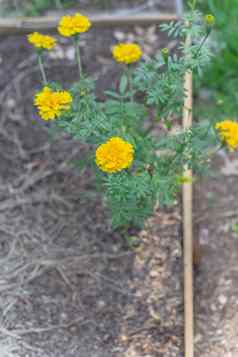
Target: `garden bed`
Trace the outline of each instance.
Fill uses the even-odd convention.
[[[1,309],[0,342],[2,356],[36,356],[129,357],[183,357],[183,300],[180,202],[172,209],[157,207],[143,230],[132,232],[135,237],[135,244],[132,249],[118,232],[112,231],[108,213],[101,195],[95,190],[92,172],[88,169],[80,171],[76,163],[85,156],[89,148],[63,133],[49,133],[48,126],[38,119],[32,103],[35,92],[39,89],[40,77],[35,57],[24,35],[1,37],[0,50],[1,74],[0,95],[1,114],[0,121],[0,265],[0,305]],[[202,247],[202,266],[195,271],[195,349],[198,357],[237,356],[236,332],[238,319],[236,311],[237,281],[236,277],[237,247],[237,199],[237,156],[221,152],[212,167],[217,172],[196,187],[194,224],[195,228],[195,238],[199,237]],[[84,68],[97,79],[97,97],[104,101],[103,90],[118,85],[119,71],[112,58],[110,48],[115,42],[128,40],[140,43],[146,56],[152,55],[158,48],[167,46],[172,50],[176,44],[160,33],[157,24],[149,27],[132,27],[92,30],[84,36],[81,49]],[[66,87],[72,83],[77,75],[77,69],[74,63],[74,48],[61,38],[59,44],[51,53],[46,63],[47,73],[52,80],[59,80]]]
[[[88,148],[68,136],[59,134],[48,137],[48,128],[38,119],[33,109],[32,100],[35,92],[39,87],[39,74],[35,58],[25,37],[3,37],[0,44],[1,62],[0,74],[2,79],[1,83],[0,178],[1,256],[5,258],[1,274],[2,289],[1,298],[3,328],[1,336],[7,347],[19,356],[63,356],[102,357],[121,356],[134,357],[151,356],[183,357],[183,305],[180,206],[165,210],[157,208],[152,218],[146,224],[145,229],[137,233],[138,243],[137,248],[129,249],[121,236],[111,230],[107,212],[100,195],[95,193],[91,171],[81,172],[72,164],[83,157]],[[103,99],[103,89],[114,86],[118,79],[118,68],[111,59],[110,47],[115,41],[129,38],[142,44],[146,54],[150,55],[159,47],[167,45],[167,37],[160,35],[156,26],[146,28],[125,28],[126,36],[122,29],[93,31],[86,35],[82,50],[83,60],[86,70],[97,78],[97,94]],[[47,62],[47,71],[53,80],[60,80],[66,86],[74,80],[78,69],[74,66],[73,48],[62,40]]]

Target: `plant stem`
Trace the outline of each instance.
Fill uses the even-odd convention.
[[[74,41],[75,49],[75,53],[76,61],[78,65],[79,75],[81,79],[82,76],[82,69],[81,58],[80,54],[79,41],[79,37],[77,37],[79,36],[75,37]]]
[[[61,1],[62,0],[55,0],[56,6],[57,9],[62,10],[63,9],[63,5]]]
[[[42,59],[42,55],[40,52],[38,55],[38,62],[42,78],[42,81],[44,85],[47,85],[47,79],[43,63]]]
[[[20,10],[20,9],[19,5],[18,0],[14,0],[14,4],[16,12],[18,13]]]
[[[133,103],[134,101],[133,90],[132,81],[132,77],[131,68],[129,64],[127,67],[127,69],[128,83],[130,95],[130,102]]]
[[[108,9],[110,6],[110,0],[103,0],[103,6],[104,10],[108,10]]]
[[[197,0],[193,0],[192,5],[192,10],[195,10],[196,6]]]
[[[215,155],[219,150],[223,148],[224,145],[221,143],[219,144],[214,148],[207,152],[207,154],[208,158]]]
[[[200,53],[203,46],[207,40],[209,36],[210,32],[207,32],[207,33],[201,42],[201,43],[195,55],[195,58],[198,57],[198,56]]]

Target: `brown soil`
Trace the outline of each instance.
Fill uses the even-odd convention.
[[[237,333],[238,320],[237,305],[237,287],[238,235],[234,231],[233,226],[238,223],[238,205],[237,201],[238,183],[238,154],[231,155],[224,152],[220,152],[213,164],[213,169],[211,177],[204,179],[196,188],[195,222],[197,222],[197,233],[200,239],[203,254],[201,266],[195,277],[195,301],[196,323],[196,345],[197,357],[234,357],[238,356]]]
[[[24,37],[4,37],[0,43],[1,62],[0,71],[1,82],[0,151],[0,242],[1,246],[0,257],[1,270],[0,275],[0,343],[10,356],[53,357],[105,357],[182,356],[183,347],[182,262],[181,258],[180,231],[181,220],[178,206],[171,210],[157,210],[152,218],[148,221],[144,230],[138,233],[139,245],[133,250],[128,249],[121,236],[111,230],[109,216],[100,194],[95,193],[92,173],[88,170],[82,173],[72,163],[83,157],[87,148],[66,135],[49,136],[47,128],[37,117],[32,104],[33,95],[40,85],[39,73],[34,56]],[[109,49],[122,29],[117,29],[113,33],[106,30],[89,34],[82,49],[84,68],[97,78],[97,91],[99,96],[103,89],[111,86],[118,79],[118,68],[112,61]],[[60,80],[66,88],[77,76],[76,68],[71,59],[72,47],[63,40],[55,53],[55,57],[47,60],[47,72],[51,79]],[[163,47],[167,39],[147,41],[155,32],[158,36],[156,27],[139,31],[148,52],[157,42]],[[128,27],[127,32],[136,36],[136,31]]]

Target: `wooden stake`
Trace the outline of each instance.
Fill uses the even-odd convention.
[[[192,183],[185,183],[183,186],[183,229],[184,235],[183,239],[184,255],[184,333],[185,353],[185,357],[194,357],[194,348],[193,344],[194,340],[194,322],[193,299],[193,249],[192,208]],[[187,72],[185,76],[185,83],[184,85],[186,96],[184,104],[183,117],[183,125],[184,131],[192,126],[192,72]],[[192,178],[192,171],[185,168],[184,176]],[[188,38],[186,42],[186,46],[190,46],[190,38]]]
[[[130,25],[146,25],[157,24],[163,21],[167,21],[178,20],[179,17],[175,14],[163,14],[156,12],[151,13],[147,13],[132,15],[128,15],[100,14],[88,15],[94,27],[112,27]],[[40,31],[55,32],[59,21],[60,17],[25,17],[20,18],[0,18],[0,34],[26,34],[35,31]]]

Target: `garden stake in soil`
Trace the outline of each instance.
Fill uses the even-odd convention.
[[[185,357],[194,357],[194,352],[193,341],[194,335],[193,290],[193,252],[192,207],[192,183],[183,183],[183,243],[184,253],[183,251],[184,259],[184,335]],[[190,71],[185,74],[185,81],[184,88],[187,95],[184,102],[183,119],[183,129],[186,130],[192,126],[192,72]],[[185,168],[185,176],[192,179],[192,171]],[[188,37],[186,40],[186,47],[190,46],[191,39]]]

